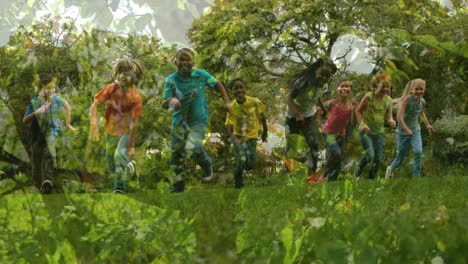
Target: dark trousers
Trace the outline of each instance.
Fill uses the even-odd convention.
[[[317,168],[318,156],[318,150],[317,125],[315,120],[313,116],[304,118],[303,124],[297,122],[295,118],[286,118],[285,128],[287,137],[291,134],[299,134],[304,136],[307,145],[309,149],[305,157],[298,161],[305,162],[308,168],[308,173],[311,174],[315,172]],[[286,152],[287,154],[291,147],[287,142],[286,147]]]
[[[234,182],[235,188],[239,188],[243,187],[243,172],[246,170],[250,170],[255,167],[256,155],[256,143],[257,139],[250,139],[241,144],[233,143],[234,157]]]

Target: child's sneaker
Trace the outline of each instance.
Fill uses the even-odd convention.
[[[120,189],[114,189],[113,192],[115,194],[125,194],[126,192],[124,190]]]
[[[51,180],[44,180],[41,186],[40,191],[43,194],[50,194],[52,192],[53,184]]]
[[[214,179],[214,175],[213,170],[211,167],[210,174],[204,177],[203,176],[201,180],[203,180],[201,181],[207,183],[213,180]]]
[[[387,179],[393,178],[394,176],[392,171],[391,170],[391,166],[388,166],[386,170],[385,177]]]
[[[135,168],[136,162],[133,160],[132,160],[128,162],[126,166],[126,172],[127,176],[131,176],[135,174]]]
[[[320,183],[324,182],[324,179],[320,178],[317,178],[317,176],[321,175],[321,171],[319,171],[311,175],[307,178],[307,183]]]

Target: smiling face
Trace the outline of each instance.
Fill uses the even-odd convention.
[[[242,103],[245,102],[246,98],[246,87],[244,83],[242,81],[238,80],[234,82],[232,87],[233,89],[235,98],[238,103]]]
[[[421,80],[414,80],[411,89],[411,91],[413,95],[416,99],[420,98],[424,95],[425,91],[426,85],[425,81]]]
[[[391,83],[389,81],[385,80],[382,81],[378,83],[376,88],[375,91],[376,94],[389,94],[391,90]]]
[[[320,66],[315,72],[315,77],[317,81],[320,85],[325,84],[331,78],[332,74],[332,69],[328,66]]]
[[[50,82],[45,85],[44,86],[42,91],[42,95],[47,98],[51,98],[54,95],[56,83],[57,81],[55,78],[50,81]]]
[[[341,81],[337,89],[338,96],[341,97],[345,98],[350,96],[352,90],[352,86],[351,82],[346,80],[347,81]]]
[[[182,50],[178,55],[176,59],[176,65],[180,74],[182,74],[184,76],[190,76],[192,69],[194,65],[193,56],[190,52]]]
[[[120,86],[125,87],[129,87],[133,85],[133,81],[135,74],[136,73],[130,72],[125,72],[121,73],[118,73],[117,76],[117,82]]]

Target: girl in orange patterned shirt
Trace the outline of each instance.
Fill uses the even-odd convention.
[[[105,104],[106,158],[108,171],[115,174],[114,189],[115,193],[126,193],[126,183],[128,170],[125,170],[129,164],[130,157],[135,153],[134,146],[139,119],[142,113],[142,99],[137,90],[138,82],[143,78],[144,66],[141,61],[133,59],[123,59],[114,64],[114,73],[116,76],[116,82],[108,85],[95,95],[95,99],[90,109],[90,139],[94,141],[99,140],[99,135],[97,109],[99,105]]]

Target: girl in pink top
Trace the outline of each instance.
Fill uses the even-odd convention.
[[[323,136],[329,152],[329,155],[326,162],[324,170],[319,180],[322,181],[328,176],[328,181],[334,181],[336,180],[341,169],[341,164],[343,157],[343,150],[345,142],[344,137],[345,139],[346,128],[351,120],[352,114],[352,110],[355,104],[355,102],[350,99],[352,88],[352,83],[348,80],[341,80],[337,89],[338,98],[327,101],[324,105],[328,109],[328,118],[322,128]]]

